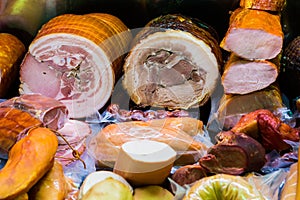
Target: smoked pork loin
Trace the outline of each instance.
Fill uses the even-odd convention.
[[[277,14],[272,14],[266,11],[259,10],[238,8],[232,14],[230,18],[230,22],[229,27],[225,36],[221,42],[220,46],[225,50],[232,52],[241,57],[250,60],[258,60],[273,59],[281,52],[283,44],[283,34],[282,27],[280,21],[280,16]]]
[[[128,45],[131,40],[131,33],[122,21],[113,15],[101,13],[92,13],[83,15],[67,14],[61,15],[51,19],[50,21],[44,24],[30,45],[29,50],[21,65],[20,80],[21,80],[20,93],[39,93],[59,100],[67,106],[70,118],[80,118],[88,116],[92,114],[104,106],[110,97],[114,87],[116,80],[121,73],[122,69],[121,57],[126,53]]]
[[[263,89],[275,82],[278,76],[279,72],[279,64],[274,64],[277,63],[267,60],[256,60],[250,61],[239,57],[232,53],[228,61],[226,62],[223,74],[222,75],[222,84],[224,88],[224,92],[227,94],[246,94]],[[274,59],[275,61],[279,59]],[[276,62],[279,63],[279,61]]]
[[[195,19],[180,15],[173,15],[169,14],[156,18],[151,21],[139,32],[135,38],[130,51],[125,61],[123,85],[134,103],[141,106],[147,106],[162,107],[172,109],[182,108],[185,109],[202,105],[206,102],[214,90],[219,76],[219,71],[221,63],[221,51],[218,44],[216,32],[211,28],[205,24]]]

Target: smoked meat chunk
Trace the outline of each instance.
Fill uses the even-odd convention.
[[[247,9],[237,8],[232,14],[230,18],[230,24],[226,34],[221,43],[220,46],[225,50],[232,52],[241,57],[250,60],[256,60],[273,59],[281,52],[283,44],[283,36],[282,27],[280,21],[280,16],[275,14],[260,10]]]

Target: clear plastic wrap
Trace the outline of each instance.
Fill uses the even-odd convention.
[[[245,199],[249,199],[278,200],[279,193],[287,173],[285,170],[278,170],[266,175],[262,175],[254,173],[250,173],[246,176],[237,176],[222,174],[215,175],[204,178],[197,181],[192,184],[181,186],[179,185],[171,179],[169,179],[171,185],[172,191],[175,195],[175,200],[187,199],[204,199],[209,197],[209,196],[213,199]],[[192,195],[187,196],[188,193],[196,193]],[[222,191],[223,196],[220,196],[221,192]]]
[[[174,148],[177,153],[177,164],[193,163],[206,153],[206,151],[212,144],[208,133],[205,129],[205,126],[198,131],[197,127],[193,128],[193,124],[189,124],[189,128],[195,130],[194,132],[187,133],[180,128],[184,128],[183,123],[178,120],[174,123],[170,123],[166,121],[159,123],[151,123],[144,121],[119,121],[119,116],[114,115],[110,112],[104,112],[100,123],[98,127],[99,131],[88,138],[87,144],[87,148],[90,154],[98,161],[98,165],[103,167],[104,166],[112,168],[117,157],[121,145],[127,141],[147,139],[164,142]]]

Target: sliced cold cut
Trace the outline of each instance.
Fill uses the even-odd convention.
[[[278,67],[275,63],[267,60],[259,60],[251,61],[243,59],[231,53],[230,59],[226,62],[225,69],[222,75],[222,84],[224,87],[224,92],[227,94],[246,94],[263,89],[267,87],[276,81],[279,72]]]

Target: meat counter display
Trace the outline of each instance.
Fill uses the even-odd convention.
[[[1,72],[0,87],[0,165],[0,199],[185,199],[264,199],[269,200],[300,199],[300,192],[298,155],[300,123],[299,25],[299,2],[295,0],[232,0],[228,1],[198,0],[129,0],[125,1],[79,0],[5,0],[0,2],[0,68]]]

